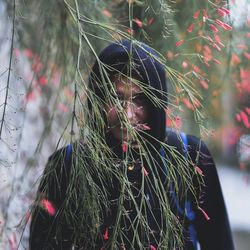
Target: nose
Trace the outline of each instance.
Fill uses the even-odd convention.
[[[127,116],[128,120],[132,121],[134,119],[135,115],[135,109],[134,104],[130,102],[126,102],[125,105],[124,110],[125,108],[125,112]]]

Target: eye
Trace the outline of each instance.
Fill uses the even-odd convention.
[[[133,97],[133,102],[139,105],[142,105],[147,103],[148,101],[147,97],[143,94],[140,94]]]

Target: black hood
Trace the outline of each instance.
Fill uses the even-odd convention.
[[[101,90],[105,78],[111,77],[119,72],[124,72],[124,69],[130,67],[128,66],[133,64],[132,71],[136,70],[137,74],[139,73],[141,80],[145,85],[149,85],[152,89],[153,94],[159,98],[165,107],[167,104],[167,85],[164,67],[160,62],[155,59],[159,58],[152,48],[143,43],[134,43],[124,39],[123,41],[110,44],[100,53],[99,58],[95,63],[90,74],[90,86],[97,96],[101,97]],[[150,134],[153,138],[163,142],[165,137],[166,116],[164,107],[156,107],[153,103],[150,116],[149,125],[151,127]],[[104,66],[106,72],[104,72],[103,68]],[[103,67],[99,67],[101,63]]]

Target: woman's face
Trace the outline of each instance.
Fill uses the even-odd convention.
[[[149,116],[149,106],[150,108],[149,102],[142,90],[139,86],[135,84],[132,80],[125,77],[116,77],[114,81],[113,81],[116,92],[117,97],[123,109],[117,107],[119,106],[114,104],[112,105],[106,105],[105,108],[107,118],[108,128],[110,132],[117,140],[121,141],[128,140],[130,136],[124,124],[125,124],[122,117],[126,116],[126,118],[131,126],[135,129],[139,129],[147,127],[147,123]],[[121,111],[122,111],[124,115],[120,115]]]

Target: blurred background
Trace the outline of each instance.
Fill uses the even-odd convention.
[[[111,41],[124,38],[141,40],[153,47],[160,55],[167,68],[167,74],[176,77],[170,77],[169,86],[169,106],[167,110],[167,125],[201,137],[208,145],[216,161],[237,250],[249,250],[250,240],[250,175],[250,41],[250,0],[237,1],[205,0],[178,0],[174,1],[162,0],[108,0],[62,1],[0,0],[0,180],[0,249],[27,249],[29,210],[36,193],[38,179],[42,172],[48,157],[57,148],[79,138],[80,128],[85,125],[81,107],[86,99],[84,95],[83,86],[87,83],[89,70],[95,59],[95,55]],[[182,79],[193,88],[183,91]],[[78,118],[76,124],[72,126],[75,114]]]

